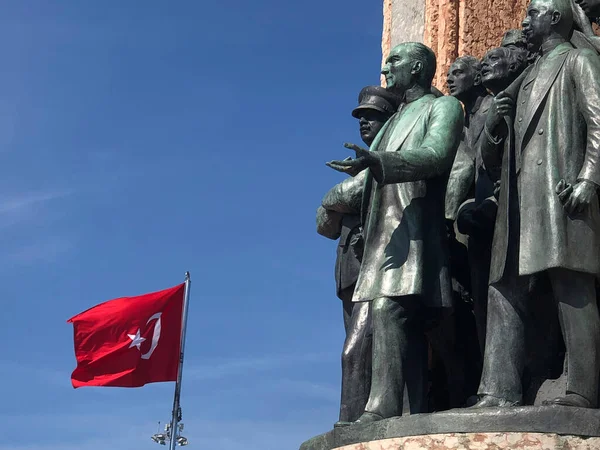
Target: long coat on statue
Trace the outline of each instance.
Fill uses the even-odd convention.
[[[490,283],[498,282],[504,274],[509,238],[519,240],[519,275],[527,275],[557,267],[595,274],[600,271],[600,213],[597,199],[581,216],[568,217],[556,193],[556,187],[561,179],[572,185],[583,179],[600,184],[600,59],[595,52],[585,49],[574,49],[570,43],[563,43],[537,61],[531,68],[521,84],[517,100],[514,133],[514,153],[505,150],[502,164],[501,187],[494,239]],[[492,165],[498,148],[488,144],[485,157],[486,165]],[[509,207],[519,209],[520,226],[509,219]],[[516,186],[518,195],[511,191]]]
[[[361,268],[354,295],[353,301],[369,301],[381,297],[419,295],[426,307],[451,307],[451,291],[444,214],[446,184],[461,137],[464,121],[464,115],[460,102],[452,97],[437,97],[429,94],[407,104],[388,121],[370,147],[379,162],[364,174],[365,180],[363,199],[365,246]]]
[[[486,118],[494,96],[488,95],[479,100],[471,114],[468,127],[465,127],[464,134],[456,155],[450,175],[447,187],[445,213],[447,219],[455,221],[460,209],[464,201],[472,199],[477,205],[493,194],[493,183],[484,167],[479,149],[481,139],[485,139],[483,131]]]

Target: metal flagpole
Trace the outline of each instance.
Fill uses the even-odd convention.
[[[177,430],[178,423],[181,419],[180,400],[180,395],[184,357],[185,338],[186,332],[187,318],[191,284],[190,273],[186,271],[185,279],[184,302],[182,316],[182,325],[180,343],[180,352],[178,372],[175,388],[171,426],[170,450],[175,450],[176,446]]]

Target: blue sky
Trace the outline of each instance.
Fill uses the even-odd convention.
[[[136,389],[70,387],[70,375],[75,363],[69,317],[105,300],[163,289],[180,283],[187,269],[193,278],[183,389],[183,416],[190,448],[224,450],[295,450],[303,440],[328,429],[337,419],[343,333],[341,303],[335,296],[333,277],[335,244],[315,233],[315,211],[324,192],[343,177],[325,166],[324,161],[348,156],[343,141],[360,142],[357,123],[350,114],[362,86],[379,83],[382,5],[354,0],[162,1],[4,0],[0,17],[0,232],[1,354],[0,450],[138,450],[158,448],[149,438],[170,415],[174,383],[155,384]]]

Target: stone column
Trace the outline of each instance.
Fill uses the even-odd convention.
[[[524,17],[528,0],[384,0],[384,24],[382,44],[383,58],[385,59],[391,47],[401,42],[412,41],[422,42],[431,47],[436,54],[438,62],[434,85],[445,93],[445,81],[446,73],[453,60],[458,56],[471,55],[481,58],[488,49],[499,45],[504,32],[513,28],[519,28]]]

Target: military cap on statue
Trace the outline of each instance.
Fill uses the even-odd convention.
[[[396,95],[388,91],[384,88],[380,86],[367,86],[360,91],[358,98],[359,105],[352,111],[352,115],[357,119],[361,110],[372,109],[379,111],[390,116],[396,112],[398,107],[398,101]]]

